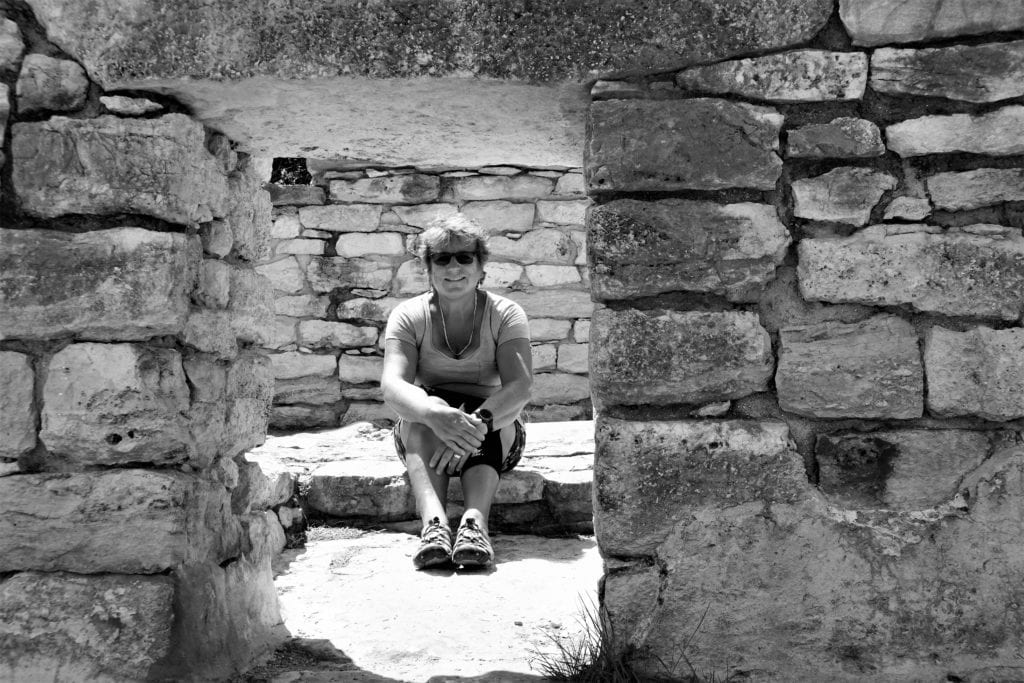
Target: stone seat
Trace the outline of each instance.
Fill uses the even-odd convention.
[[[419,531],[414,501],[403,464],[396,458],[390,431],[361,421],[338,429],[282,436],[268,436],[265,444],[245,455],[252,469],[261,469],[270,500],[280,500],[288,491],[296,491],[307,516],[361,526],[378,526]],[[592,533],[593,421],[527,423],[527,443],[523,458],[517,468],[503,477],[491,516],[491,527],[498,530],[544,534]],[[456,517],[462,513],[459,480],[453,479],[449,496],[449,516]],[[251,482],[258,479],[250,475],[241,479]]]

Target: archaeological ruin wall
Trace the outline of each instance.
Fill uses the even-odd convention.
[[[595,84],[589,116],[584,177],[595,203],[587,222],[591,288],[597,302],[591,332],[591,377],[596,412],[595,527],[606,562],[602,602],[620,651],[649,674],[738,676],[779,680],[1021,680],[1024,672],[1024,452],[1020,431],[1024,414],[1024,105],[1024,5],[1013,3],[840,1],[838,15],[814,41],[788,50]]]

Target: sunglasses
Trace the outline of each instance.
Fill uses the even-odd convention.
[[[431,253],[429,257],[432,264],[440,266],[447,266],[453,258],[461,265],[470,265],[476,260],[476,253],[472,251],[460,251],[458,252],[441,252]]]

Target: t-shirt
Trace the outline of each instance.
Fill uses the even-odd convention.
[[[496,360],[496,350],[502,343],[519,338],[531,339],[527,318],[521,306],[512,300],[487,292],[483,311],[480,340],[476,348],[460,359],[454,359],[435,348],[432,339],[432,322],[428,307],[432,294],[429,292],[403,302],[394,309],[389,317],[385,332],[385,340],[394,339],[413,345],[418,349],[419,357],[415,383],[425,387],[444,388],[452,383],[478,387],[478,392],[463,391],[481,396],[488,396],[500,388],[501,383]]]

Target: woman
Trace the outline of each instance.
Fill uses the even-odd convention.
[[[395,427],[395,447],[406,466],[422,523],[421,544],[412,561],[420,569],[450,562],[465,566],[483,566],[492,562],[494,557],[488,534],[488,517],[501,474],[513,468],[521,456],[526,436],[518,415],[531,397],[532,363],[528,321],[519,304],[480,289],[488,253],[485,235],[477,225],[461,214],[433,222],[417,239],[416,254],[427,269],[431,290],[394,308],[385,330],[385,356],[381,384],[386,402],[400,417]],[[448,482],[453,474],[461,478],[465,510],[453,543],[446,512]]]

